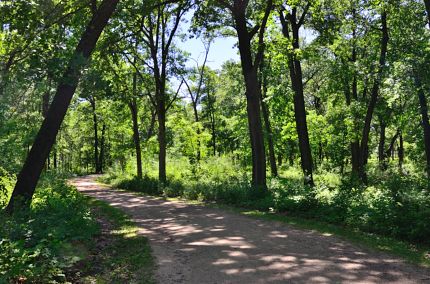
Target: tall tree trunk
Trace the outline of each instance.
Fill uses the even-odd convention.
[[[425,5],[428,19],[429,25],[430,28],[430,0],[424,0]]]
[[[385,151],[385,146],[386,124],[385,122],[381,117],[380,122],[380,135],[378,149],[378,156],[379,166],[381,170],[386,170],[387,167],[385,159],[386,158]]]
[[[57,169],[58,165],[57,158],[57,149],[54,149],[54,155],[53,153],[54,159],[54,169]]]
[[[430,178],[430,127],[428,111],[427,99],[424,92],[423,87],[419,78],[417,74],[415,79],[418,89],[418,96],[419,100],[422,123],[422,124],[424,135],[425,154],[426,156],[426,170],[429,180]]]
[[[98,11],[93,16],[84,33],[81,38],[64,74],[50,107],[47,115],[36,137],[30,152],[27,157],[22,169],[19,174],[9,203],[6,209],[9,212],[13,212],[15,203],[19,202],[23,206],[29,206],[44,164],[55,141],[56,136],[69,106],[79,81],[80,75],[82,70],[95,47],[98,40],[109,19],[117,6],[119,0],[104,0],[100,5]]]
[[[99,165],[98,166],[100,175],[102,173],[103,173],[104,166],[105,150],[105,140],[106,124],[103,124],[102,128],[102,132],[100,144],[100,151],[98,161]]]
[[[362,182],[367,182],[367,177],[365,169],[365,165],[367,164],[368,154],[368,150],[369,136],[373,114],[375,109],[378,97],[379,90],[383,75],[383,71],[385,70],[386,56],[389,38],[387,24],[387,14],[384,10],[381,15],[382,28],[381,47],[378,70],[372,88],[370,100],[368,106],[363,129],[360,148],[360,159],[359,176]]]
[[[212,145],[213,156],[216,156],[216,120],[215,116],[214,99],[210,94],[210,92],[208,92],[207,97],[207,99],[209,103],[209,113],[210,121]]]
[[[398,160],[399,172],[402,173],[403,171],[404,153],[403,136],[401,131],[399,131],[399,141],[398,154],[399,162]]]
[[[270,121],[268,106],[264,100],[266,96],[267,92],[267,78],[266,80],[264,73],[261,80],[262,82],[262,88],[261,105],[264,122],[266,133],[267,140],[269,153],[269,157],[271,173],[273,177],[277,177],[278,175],[276,160],[274,148],[273,135],[272,129]],[[263,67],[263,63],[261,64],[262,66],[260,72],[264,72]]]
[[[158,96],[157,110],[158,122],[158,132],[159,154],[159,182],[164,183],[167,181],[166,170],[166,116],[165,97],[164,93]]]
[[[236,29],[239,42],[239,49],[241,60],[242,73],[245,80],[246,93],[247,111],[249,132],[251,144],[252,156],[252,182],[253,186],[266,188],[266,160],[264,140],[261,117],[261,108],[260,104],[261,94],[261,90],[258,81],[258,66],[254,66],[251,48],[251,39],[247,28],[247,24],[245,15],[245,11],[235,14]]]
[[[141,180],[143,176],[142,163],[141,148],[139,131],[138,120],[138,108],[136,98],[133,98],[129,105],[130,110],[132,118],[133,136],[134,145],[135,147],[136,157],[137,177]]]
[[[287,38],[292,40],[293,50],[289,52],[289,57],[288,64],[294,97],[294,109],[296,126],[299,142],[299,148],[301,156],[301,165],[304,175],[304,180],[305,184],[312,186],[314,185],[313,176],[313,162],[309,139],[307,123],[305,103],[304,99],[303,78],[302,70],[300,61],[296,56],[295,51],[300,49],[299,38],[299,31],[306,12],[302,16],[299,21],[297,18],[297,9],[293,7],[291,14],[288,15],[287,20],[281,12],[281,19],[283,35]],[[291,29],[292,36],[290,36],[290,27]]]
[[[91,106],[93,114],[93,124],[94,138],[93,147],[94,155],[94,159],[95,173],[98,174],[100,173],[99,162],[99,150],[98,127],[98,122],[96,110],[96,102],[94,97],[90,97],[89,101],[90,101]]]
[[[216,124],[215,115],[213,112],[211,115],[211,124],[212,140],[213,156],[216,156]]]
[[[357,71],[353,69],[352,76],[352,82],[350,82],[348,72],[345,72],[344,77],[344,90],[346,102],[347,106],[350,107],[352,100],[358,101],[358,88]],[[354,177],[359,177],[360,173],[361,157],[360,147],[360,143],[359,138],[355,135],[353,139],[350,144],[351,158],[351,175]],[[357,50],[356,43],[357,27],[354,23],[352,34],[352,46],[351,55],[349,58],[350,64],[355,65],[357,61]],[[358,123],[358,119],[355,115],[353,118],[353,130],[354,134],[356,134],[360,131],[357,129]],[[352,10],[352,17],[355,23],[357,14],[355,7]],[[347,65],[347,63],[343,61],[344,64]],[[362,92],[366,94],[366,91]]]
[[[197,147],[196,156],[197,162],[200,162],[201,158],[201,145],[200,138],[201,132],[200,128],[198,124],[200,120],[199,119],[199,115],[198,110],[197,101],[195,101],[192,103],[193,109],[194,117],[197,128],[196,133],[198,137],[197,142]]]

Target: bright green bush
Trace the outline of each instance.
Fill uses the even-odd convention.
[[[98,232],[98,226],[91,216],[87,200],[72,187],[65,184],[65,180],[57,180],[45,177],[39,185],[32,203],[31,209],[19,212],[11,216],[0,213],[0,259],[0,283],[14,283],[20,278],[25,279],[30,283],[50,283],[63,282],[65,278],[64,271],[80,259],[73,251],[74,244],[81,242],[89,242],[92,236]]]

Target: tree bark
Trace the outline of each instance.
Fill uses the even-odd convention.
[[[267,92],[267,79],[264,73],[264,65],[262,60],[261,68],[260,72],[263,73],[261,77],[262,90],[261,101],[262,114],[263,116],[266,133],[267,140],[269,153],[269,159],[272,177],[277,177],[278,175],[276,160],[274,147],[272,127],[271,126],[268,106],[264,100],[266,96]]]
[[[102,174],[104,170],[105,154],[105,148],[106,150],[105,144],[105,140],[106,124],[103,124],[102,128],[102,132],[100,144],[100,151],[98,161],[99,164],[98,165],[99,173]]]
[[[385,10],[381,15],[382,28],[381,47],[378,70],[373,85],[365,119],[360,146],[360,159],[359,176],[362,182],[367,183],[367,175],[365,169],[365,165],[367,164],[368,154],[368,150],[369,136],[373,114],[375,109],[378,97],[379,90],[383,75],[383,71],[385,70],[386,56],[389,38],[387,24],[387,14]]]
[[[94,137],[93,148],[94,154],[93,152],[95,172],[96,174],[100,174],[99,161],[99,150],[98,127],[98,122],[96,110],[96,101],[94,97],[90,97],[89,101],[90,101],[91,106],[93,114],[93,125]]]
[[[399,131],[399,139],[398,156],[398,160],[399,158],[398,164],[399,168],[399,172],[402,173],[403,170],[404,154],[403,136],[401,131]]]
[[[254,66],[251,45],[251,37],[247,27],[245,9],[234,12],[236,30],[238,37],[242,71],[245,81],[248,123],[252,154],[252,182],[253,186],[266,188],[266,159],[261,117],[261,105],[260,107],[261,92],[258,80],[258,65]]]
[[[98,40],[109,19],[115,10],[119,0],[104,0],[100,6],[97,12],[92,18],[81,38],[64,74],[60,84],[58,87],[48,112],[36,137],[32,147],[20,172],[9,203],[6,209],[10,213],[14,211],[14,207],[16,203],[21,203],[21,206],[29,206],[44,164],[55,141],[56,136],[69,106],[77,86],[82,70],[95,47]]]
[[[158,124],[158,133],[159,153],[159,181],[164,184],[167,180],[166,171],[166,110],[164,100],[164,95],[160,99],[160,100],[157,104],[158,110],[157,108]]]
[[[423,87],[420,80],[418,76],[417,75],[415,79],[418,89],[418,96],[419,100],[422,123],[422,124],[424,135],[425,154],[426,158],[426,172],[429,179],[430,179],[430,127],[428,111],[427,99],[424,92]]]
[[[399,131],[398,129],[395,134],[392,138],[390,142],[389,146],[387,150],[385,150],[385,157],[388,158],[394,158],[393,152],[394,154],[394,149],[395,143],[397,139],[401,133],[400,129]]]
[[[288,65],[290,73],[290,77],[294,94],[294,107],[296,127],[299,140],[299,148],[301,156],[301,165],[304,175],[304,180],[305,184],[312,186],[314,185],[313,176],[313,162],[309,139],[304,98],[303,81],[302,69],[300,60],[296,56],[295,51],[300,48],[299,41],[299,31],[307,9],[305,11],[299,21],[297,18],[297,11],[294,7],[288,17],[288,22],[282,11],[281,14],[280,12],[283,35],[287,38],[292,40],[293,50],[289,52],[289,56]],[[292,36],[290,36],[290,27],[291,29]]]
[[[378,156],[379,166],[381,170],[386,170],[387,165],[386,164],[385,157],[386,159],[385,150],[385,144],[386,136],[385,138],[386,132],[386,124],[383,119],[380,119],[380,135],[378,149]]]
[[[134,145],[135,147],[136,157],[137,177],[141,180],[143,176],[142,163],[141,148],[139,131],[138,120],[138,108],[136,98],[133,98],[129,105],[130,110],[132,118],[133,136]]]
[[[425,5],[428,19],[429,25],[430,28],[430,0],[424,0]]]

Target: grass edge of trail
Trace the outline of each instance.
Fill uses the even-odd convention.
[[[187,199],[182,197],[178,198],[151,195],[141,192],[132,191],[120,188],[98,181],[96,181],[100,184],[116,190],[135,193],[139,195],[150,196],[167,200],[185,202],[189,204],[202,205],[226,210],[247,216],[260,219],[281,222],[300,229],[313,230],[325,235],[332,235],[346,241],[363,248],[369,249],[376,252],[383,252],[403,260],[409,263],[425,267],[430,269],[430,247],[418,244],[413,244],[396,239],[375,234],[367,233],[354,228],[335,225],[324,222],[314,219],[308,219],[293,215],[289,216],[284,213],[270,212],[236,207],[229,205],[212,202],[207,202]]]
[[[92,255],[81,262],[78,269],[82,270],[82,278],[78,279],[80,283],[125,283],[122,281],[127,281],[127,283],[141,283],[150,284],[155,283],[154,278],[154,260],[148,239],[144,236],[138,234],[139,229],[126,213],[104,202],[91,197],[87,197],[88,203],[91,209],[93,216],[107,224],[100,224],[100,234],[94,238],[96,242],[90,247]],[[105,243],[105,247],[97,247],[101,237]]]

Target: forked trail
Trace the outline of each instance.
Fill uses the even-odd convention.
[[[148,237],[157,263],[156,280],[160,283],[194,283],[198,284],[217,283],[349,283],[430,283],[430,270],[405,263],[389,255],[364,249],[332,236],[327,236],[313,231],[297,229],[293,227],[279,222],[259,220],[219,209],[187,204],[179,201],[169,201],[113,190],[95,183],[93,175],[74,179],[73,184],[83,193],[103,201],[126,212],[140,228],[140,233]]]

